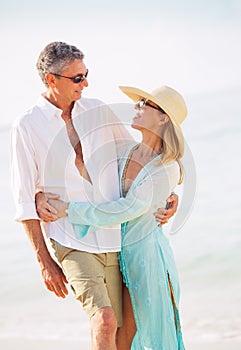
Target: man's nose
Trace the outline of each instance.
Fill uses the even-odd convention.
[[[86,77],[81,83],[82,86],[84,87],[88,87],[88,81]]]

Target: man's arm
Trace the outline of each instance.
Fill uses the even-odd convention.
[[[60,217],[66,216],[68,211],[68,218],[71,223],[74,224],[74,228],[77,238],[84,237],[83,233],[78,229],[78,225],[86,225],[100,227],[108,225],[113,225],[132,220],[137,218],[150,210],[156,203],[160,202],[164,204],[168,195],[171,191],[178,183],[179,169],[177,164],[173,162],[164,167],[160,167],[152,177],[147,177],[144,179],[140,179],[138,183],[130,188],[125,198],[120,198],[119,200],[102,203],[85,202],[73,202],[67,203],[63,201],[51,199],[49,201],[50,205],[54,207],[57,211],[57,216]],[[161,182],[162,186],[158,186]]]
[[[37,259],[39,263],[43,279],[45,284],[48,289],[56,294],[56,296],[64,298],[68,293],[68,291],[65,284],[68,283],[64,274],[61,269],[55,261],[51,257],[46,245],[42,232],[39,220],[30,219],[32,220],[26,220],[22,221],[25,231],[33,247],[36,254]]]
[[[35,200],[36,184],[38,177],[38,168],[34,157],[35,151],[32,145],[32,141],[25,127],[18,124],[12,128],[11,137],[12,144],[11,151],[12,190],[16,205],[17,212],[15,218],[22,223],[36,254],[37,259],[40,265],[41,271],[45,284],[49,290],[53,291],[57,296],[64,297],[68,292],[65,286],[66,280],[60,268],[57,264],[51,257],[48,251],[40,225],[40,221],[35,208]]]

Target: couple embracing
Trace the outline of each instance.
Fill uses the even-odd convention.
[[[134,87],[119,87],[134,102],[132,127],[141,133],[142,141],[136,143],[122,124],[116,118],[110,108],[97,99],[82,98],[82,90],[88,86],[88,70],[85,65],[83,53],[77,47],[61,42],[53,42],[46,46],[39,56],[37,68],[46,89],[34,107],[17,119],[12,128],[12,175],[13,191],[17,209],[16,219],[22,223],[35,251],[46,287],[60,297],[65,297],[68,293],[66,286],[68,282],[90,319],[92,349],[173,350],[184,350],[178,308],[180,291],[177,272],[171,247],[162,230],[162,226],[176,211],[177,197],[170,194],[183,179],[181,159],[184,153],[184,139],[180,125],[187,115],[186,105],[181,95],[170,87],[162,86],[149,93]],[[57,259],[53,259],[46,243],[47,238]]]

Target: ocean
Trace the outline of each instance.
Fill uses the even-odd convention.
[[[241,198],[240,194],[241,182],[240,146],[241,134],[241,108],[240,89],[219,90],[211,94],[198,94],[188,97],[189,115],[183,126],[186,141],[192,153],[196,169],[195,188],[195,200],[185,223],[178,232],[172,233],[173,218],[165,229],[173,247],[180,276],[181,290],[181,305],[180,309],[183,328],[184,339],[188,349],[199,349],[200,344],[211,344],[204,349],[211,349],[213,344],[221,343],[220,348],[229,350],[241,346],[241,210]],[[1,246],[0,265],[0,277],[1,281],[0,298],[0,348],[4,345],[4,349],[16,349],[16,344],[32,344],[36,350],[40,344],[56,344],[60,341],[64,344],[72,344],[72,349],[89,347],[89,326],[87,318],[71,294],[64,300],[58,299],[45,288],[42,282],[38,265],[29,242],[20,224],[13,221],[15,211],[10,186],[9,149],[9,126],[0,129],[0,158],[2,163],[0,177]]]

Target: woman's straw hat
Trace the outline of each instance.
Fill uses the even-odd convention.
[[[154,90],[150,94],[144,91],[134,87],[124,86],[120,86],[121,91],[129,97],[136,103],[142,98],[146,98],[148,100],[153,102],[163,109],[173,122],[174,123],[180,125],[187,116],[187,108],[184,100],[182,96],[175,90],[167,86],[162,86]]]
[[[183,98],[180,93],[173,89],[167,86],[162,86],[154,90],[150,93],[144,91],[134,87],[124,86],[119,86],[120,90],[136,103],[142,98],[146,98],[149,101],[153,102],[164,110],[169,117],[173,124],[175,128],[176,133],[179,140],[180,149],[180,153],[183,154],[184,148],[184,140],[182,132],[180,125],[187,116],[187,109],[186,104]]]

